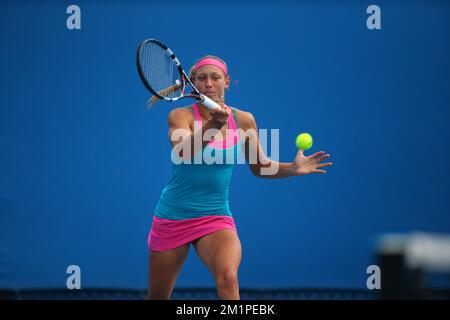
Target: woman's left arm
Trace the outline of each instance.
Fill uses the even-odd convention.
[[[299,176],[314,173],[327,173],[322,168],[333,165],[331,162],[321,163],[324,159],[331,157],[323,151],[317,152],[309,156],[305,156],[303,150],[298,151],[293,162],[279,162],[269,159],[265,154],[260,144],[257,128],[256,121],[252,114],[248,112],[239,111],[239,123],[241,128],[244,132],[245,146],[244,144],[246,160],[249,164],[251,170],[254,175],[261,178],[284,178],[294,176]]]

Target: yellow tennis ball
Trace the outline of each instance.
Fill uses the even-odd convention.
[[[311,148],[313,143],[313,140],[311,135],[307,133],[300,133],[296,138],[296,145],[298,149],[307,150]]]

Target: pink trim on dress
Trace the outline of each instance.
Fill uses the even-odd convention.
[[[226,149],[230,148],[234,146],[238,143],[239,139],[239,131],[236,124],[231,107],[227,106],[231,112],[228,123],[228,129],[226,133],[227,134],[226,139],[216,140],[210,141],[207,146],[217,149]],[[198,108],[197,104],[193,104],[192,107],[194,111],[195,125],[194,123],[195,128],[201,127],[202,120]]]

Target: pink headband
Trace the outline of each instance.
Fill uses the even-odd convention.
[[[221,69],[225,74],[226,75],[228,75],[226,65],[220,61],[214,58],[208,57],[206,58],[205,58],[196,63],[193,70],[196,70],[206,65],[213,65]]]

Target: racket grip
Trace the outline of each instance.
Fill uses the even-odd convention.
[[[200,94],[200,99],[201,103],[209,109],[220,109],[221,107],[221,106],[206,96],[202,94]]]

